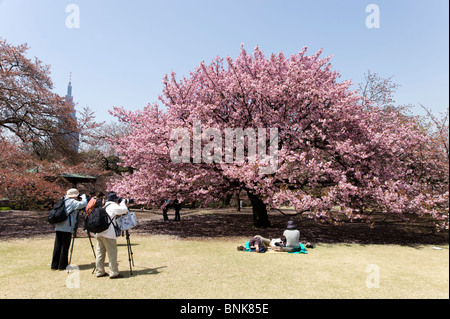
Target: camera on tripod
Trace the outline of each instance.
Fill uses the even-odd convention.
[[[125,203],[125,204],[129,205],[130,204],[134,204],[135,202],[135,200],[133,199],[120,199],[119,203],[120,202],[124,201]]]

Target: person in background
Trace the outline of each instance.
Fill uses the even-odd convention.
[[[65,199],[65,210],[68,217],[65,221],[55,225],[55,231],[56,233],[51,268],[53,270],[65,270],[68,265],[68,256],[72,234],[75,234],[77,226],[77,218],[80,210],[86,207],[87,203],[86,195],[84,193],[79,199],[79,191],[76,189],[69,189],[66,194]]]
[[[99,207],[103,207],[105,203],[105,194],[103,192],[99,192],[96,197],[97,201],[95,206],[96,208]]]
[[[171,204],[170,200],[164,200],[162,205],[161,206],[162,211],[163,213],[163,217],[164,221],[168,221],[168,216],[167,214],[170,207],[170,203]]]
[[[176,221],[180,221],[180,211],[182,207],[182,203],[177,199],[179,198],[176,198],[173,203],[173,204],[175,211],[175,216],[174,220]]]

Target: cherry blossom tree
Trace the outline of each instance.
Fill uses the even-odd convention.
[[[385,110],[396,109],[395,103],[394,96],[400,85],[392,81],[393,76],[386,78],[382,78],[379,74],[372,72],[369,69],[368,72],[364,74],[364,81],[358,84],[359,92],[361,96],[361,102],[363,106],[368,107],[373,107],[373,106],[385,109]]]
[[[340,74],[331,68],[330,57],[320,58],[321,51],[310,56],[306,55],[306,48],[288,58],[281,53],[266,57],[258,47],[249,55],[242,46],[240,55],[235,59],[218,57],[208,65],[203,62],[186,77],[177,81],[175,72],[163,79],[164,90],[160,100],[166,111],[155,103],[135,113],[116,107],[112,113],[130,126],[130,134],[119,140],[116,146],[125,167],[131,167],[133,172],[112,183],[111,187],[125,196],[131,196],[144,203],[156,204],[165,199],[177,196],[186,201],[208,202],[242,190],[246,191],[253,206],[254,224],[263,228],[270,225],[267,215],[267,209],[279,209],[283,206],[293,206],[298,214],[309,212],[324,220],[335,220],[341,216],[351,219],[364,219],[370,222],[373,215],[384,214],[402,219],[409,214],[420,216],[427,214],[438,220],[448,224],[448,185],[442,175],[445,169],[437,158],[438,153],[426,132],[416,122],[397,111],[387,112],[376,106],[367,108],[357,91],[350,91],[351,81],[340,81]],[[208,133],[261,128],[277,129],[277,155],[268,153],[266,158],[250,161],[251,138],[245,138],[246,160],[230,162],[222,160],[227,151],[223,138],[218,142]],[[185,141],[190,147],[188,161],[174,162],[170,152],[186,137],[174,135],[173,131],[181,129],[188,137]],[[204,155],[211,151],[219,160],[207,161],[204,156],[200,162],[194,157],[196,145],[200,145]],[[276,163],[276,171],[262,173],[267,164],[267,157]],[[201,123],[202,134],[200,144],[196,144],[196,123]],[[269,149],[271,138],[258,141],[258,148]],[[232,147],[233,155],[237,150],[237,140]]]

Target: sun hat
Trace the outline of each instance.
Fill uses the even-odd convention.
[[[79,193],[79,191],[77,189],[73,188],[74,189],[69,189],[66,194],[67,197],[74,198],[78,197]]]
[[[293,221],[288,221],[287,228],[288,229],[296,229],[296,227]]]
[[[112,192],[108,194],[106,198],[106,201],[109,201],[118,202],[120,199],[117,195],[116,193]]]

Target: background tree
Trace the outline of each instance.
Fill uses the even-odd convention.
[[[448,138],[449,134],[448,127],[449,127],[448,106],[446,112],[439,115],[433,114],[428,108],[421,104],[418,105],[425,111],[425,116],[413,115],[411,109],[415,106],[411,104],[398,106],[393,98],[400,85],[392,81],[393,77],[384,78],[369,70],[365,77],[365,81],[359,84],[359,92],[362,97],[361,102],[363,106],[369,110],[374,107],[381,109],[386,113],[393,112],[396,117],[403,117],[403,121],[407,121],[415,123],[414,129],[422,132],[427,135],[427,150],[419,148],[416,150],[418,159],[426,157],[428,161],[434,161],[440,168],[441,177],[437,180],[432,178],[422,183],[423,187],[427,187],[429,192],[434,193],[442,198],[440,206],[440,210],[447,221],[448,226],[448,184],[449,153]],[[417,171],[422,178],[429,175],[424,172],[424,167],[417,162]],[[386,116],[387,121],[391,116]]]
[[[47,205],[58,198],[64,191],[60,184],[55,182],[60,173],[60,166],[55,166],[50,163],[45,161],[41,161],[34,156],[30,156],[30,153],[19,146],[21,144],[16,143],[9,138],[0,137],[0,198],[8,198],[11,206],[19,209],[32,208],[38,208]]]
[[[34,61],[25,57],[28,48],[26,44],[15,46],[9,44],[4,40],[0,38],[0,127],[3,134],[7,133],[16,135],[22,142],[28,144],[40,158],[48,157],[48,150],[57,151],[61,153],[69,153],[66,140],[77,131],[77,123],[70,115],[74,107],[62,97],[52,92],[53,86],[50,76],[50,68],[35,57]]]
[[[377,107],[386,110],[391,110],[396,109],[395,101],[394,96],[400,85],[392,80],[394,76],[387,78],[382,78],[379,74],[369,71],[364,75],[364,80],[365,81],[358,83],[358,90],[361,97],[361,105],[367,108],[373,107]]]
[[[77,153],[73,145],[78,142],[74,140],[75,135],[81,133],[84,138],[93,135],[95,130],[100,129],[102,123],[97,123],[92,111],[88,108],[83,109],[78,123],[71,115],[75,110],[72,102],[52,92],[53,84],[50,75],[50,67],[45,65],[37,58],[30,59],[25,56],[28,49],[26,44],[15,46],[9,44],[4,40],[0,38],[0,141],[1,145],[0,156],[0,198],[7,197],[13,205],[20,208],[35,207],[50,203],[64,193],[63,181],[60,177],[61,173],[101,174],[103,169],[98,166],[98,154],[83,155]]]

